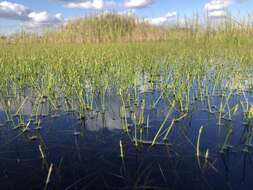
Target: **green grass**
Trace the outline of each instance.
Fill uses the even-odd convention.
[[[166,89],[171,88],[176,100],[180,103],[181,111],[187,110],[184,104],[189,103],[190,99],[188,91],[193,88],[193,82],[197,80],[198,84],[199,97],[204,96],[205,90],[209,90],[211,95],[211,87],[206,89],[207,80],[211,80],[221,90],[233,84],[235,89],[243,88],[244,86],[240,84],[242,77],[248,78],[251,85],[250,72],[252,60],[252,41],[250,38],[240,45],[230,42],[226,40],[214,39],[207,40],[203,38],[198,39],[190,39],[178,41],[173,39],[163,42],[130,43],[124,44],[118,43],[114,43],[94,45],[88,44],[84,45],[72,44],[22,44],[10,45],[2,44],[0,52],[0,77],[1,93],[3,97],[16,96],[29,87],[35,96],[40,97],[49,97],[52,104],[58,104],[54,101],[60,96],[69,97],[74,96],[79,97],[79,103],[88,106],[88,100],[83,99],[84,94],[88,93],[90,97],[114,90],[126,93],[129,88],[133,88],[137,85],[136,81],[143,72],[151,80],[155,80],[157,76],[161,77],[164,81],[160,84],[160,89]],[[227,83],[227,86],[220,86],[220,81],[224,79]],[[164,79],[173,80],[168,84]],[[212,76],[209,74],[212,69]]]
[[[239,101],[232,104],[231,96],[252,92],[253,86],[252,74],[253,64],[253,42],[249,28],[242,29],[225,27],[226,28],[212,33],[204,30],[194,32],[189,30],[152,28],[144,23],[137,26],[133,25],[125,26],[122,21],[114,21],[119,17],[110,17],[103,21],[94,19],[76,21],[75,28],[87,24],[91,35],[93,30],[102,32],[106,31],[109,36],[102,38],[99,34],[95,34],[79,41],[70,37],[66,31],[73,29],[68,25],[57,33],[46,34],[45,38],[23,42],[21,37],[19,43],[0,43],[0,94],[1,104],[6,116],[6,121],[13,122],[13,115],[19,115],[19,122],[27,123],[21,115],[27,115],[35,120],[35,124],[41,125],[40,116],[44,115],[54,118],[58,117],[59,109],[76,114],[78,119],[85,121],[90,114],[97,111],[104,117],[109,106],[108,97],[119,98],[121,103],[121,117],[124,131],[129,134],[127,119],[127,115],[131,116],[134,123],[134,140],[136,145],[143,140],[143,128],[145,121],[149,122],[148,113],[143,114],[149,105],[144,91],[157,92],[161,95],[153,100],[149,110],[159,109],[159,102],[166,102],[168,109],[162,111],[167,114],[173,102],[173,108],[165,118],[151,144],[153,145],[160,140],[161,134],[165,134],[164,140],[169,135],[173,124],[188,115],[195,107],[196,102],[201,102],[209,113],[216,115],[218,124],[222,124],[223,120],[232,121],[234,116],[242,111],[246,121],[250,126],[252,117],[249,101],[247,97],[238,96]],[[149,39],[141,40],[145,35],[134,32],[140,27],[144,27],[146,31],[151,30],[156,31],[166,31],[166,40]],[[167,120],[173,119],[173,123],[169,129]],[[82,42],[92,42],[108,42],[98,44],[84,43]],[[130,40],[124,37],[132,33],[137,37],[130,36]],[[219,104],[213,100],[219,96]],[[115,26],[115,30],[109,31]],[[155,35],[149,32],[150,36]]]

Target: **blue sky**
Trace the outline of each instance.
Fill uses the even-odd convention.
[[[113,10],[117,12],[134,12],[134,14],[144,18],[148,18],[152,24],[163,24],[169,22],[176,17],[182,17],[186,16],[190,17],[194,12],[198,12],[201,15],[208,11],[208,16],[214,18],[225,17],[228,12],[232,13],[235,18],[253,14],[253,0],[38,0],[34,1],[30,0],[10,0],[2,1],[0,0],[0,33],[6,33],[18,30],[25,27],[40,27],[45,26],[50,27],[65,22],[69,19],[73,19],[77,17],[89,14],[93,12],[98,12],[108,10]]]

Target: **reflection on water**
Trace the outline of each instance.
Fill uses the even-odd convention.
[[[86,115],[86,120],[79,120],[75,113],[67,113],[59,111],[59,117],[45,117],[40,114],[41,128],[37,129],[35,124],[31,123],[28,130],[13,129],[11,121],[0,128],[0,179],[1,189],[38,189],[63,189],[176,189],[213,189],[235,189],[250,190],[253,184],[252,177],[253,169],[252,154],[247,152],[245,144],[246,138],[251,132],[250,128],[242,125],[243,115],[236,115],[232,123],[227,119],[222,120],[223,125],[217,126],[217,115],[202,110],[206,106],[200,103],[193,106],[199,109],[194,109],[188,116],[176,123],[168,138],[169,144],[157,144],[151,148],[149,143],[141,143],[136,148],[133,144],[132,139],[134,135],[133,121],[131,114],[127,114],[129,125],[129,134],[122,132],[122,119],[120,115],[120,99],[109,99],[105,113],[93,111]],[[149,128],[143,128],[142,141],[148,142],[153,139],[166,114],[162,110],[166,107],[165,102],[161,102],[155,110],[149,110],[149,102],[144,116],[150,115]],[[197,159],[196,154],[196,143],[200,126],[204,126],[204,131],[201,138],[200,149],[203,156]],[[46,184],[49,167],[53,163],[53,169],[48,186]],[[124,157],[120,158],[120,139],[123,145]],[[30,109],[24,109],[22,114],[30,115]],[[49,113],[45,105],[43,114]],[[166,127],[171,123],[172,117],[166,123]],[[230,129],[234,130],[228,138]],[[206,159],[205,156],[208,149],[209,155]],[[5,116],[1,113],[2,122]],[[163,142],[160,137],[158,142]]]
[[[123,105],[122,97],[106,95],[105,100],[105,105],[101,105],[101,97],[85,97],[85,101],[89,105],[83,113],[78,100],[72,97],[67,98],[59,97],[48,97],[34,98],[33,92],[24,92],[28,96],[12,97],[6,97],[1,104],[0,122],[0,185],[1,189],[65,189],[172,189],[176,190],[187,189],[232,189],[251,190],[253,186],[253,167],[251,150],[253,137],[252,122],[245,123],[245,114],[242,107],[247,99],[250,103],[253,99],[251,91],[234,92],[229,99],[215,88],[212,95],[202,100],[196,98],[194,89],[198,84],[192,88],[188,112],[181,111],[177,105],[169,117],[165,120],[167,114],[171,106],[171,96],[169,88],[161,92],[157,86],[164,81],[170,81],[170,78],[164,79],[160,76],[156,76],[155,82],[150,80],[149,76],[142,75],[141,79],[137,79],[135,88],[130,90]],[[222,85],[237,89],[242,87],[249,88],[252,82],[236,83],[226,80]],[[204,133],[198,135],[202,125]],[[196,156],[197,148],[201,156]],[[151,146],[155,137],[157,141]],[[219,110],[224,107],[224,112]],[[196,147],[199,140],[199,148]],[[52,173],[49,172],[52,165]],[[160,131],[160,126],[164,126]]]

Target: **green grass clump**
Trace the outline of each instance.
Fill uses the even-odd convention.
[[[82,18],[75,20],[60,28],[60,30],[56,32],[51,32],[46,35],[44,39],[48,42],[52,42],[59,41],[57,42],[80,43],[90,43],[113,42],[126,42],[135,41],[135,42],[164,40],[167,36],[167,31],[161,28],[152,26],[145,22],[138,21],[134,16],[121,15],[106,13],[98,15]]]

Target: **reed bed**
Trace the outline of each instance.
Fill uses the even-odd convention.
[[[252,103],[250,97],[253,88],[252,71],[253,51],[250,27],[241,28],[227,23],[220,29],[204,30],[194,32],[193,28],[184,29],[180,28],[165,29],[152,27],[145,23],[137,24],[132,19],[110,15],[102,17],[76,21],[66,26],[54,33],[48,33],[38,39],[15,44],[1,43],[0,58],[0,86],[1,106],[5,116],[5,122],[13,123],[13,127],[27,129],[32,121],[39,129],[42,116],[56,118],[63,112],[68,113],[74,113],[78,119],[84,122],[89,118],[94,118],[94,114],[98,114],[102,117],[103,124],[109,108],[111,99],[119,99],[120,103],[119,111],[123,130],[128,134],[130,127],[134,132],[131,138],[136,146],[145,143],[153,146],[162,142],[169,142],[170,133],[175,128],[174,124],[191,115],[197,104],[201,103],[203,110],[215,115],[217,119],[217,126],[222,126],[226,120],[232,122],[236,115],[242,114],[244,118],[244,125],[252,126]],[[143,139],[144,129],[149,127],[149,112],[163,109],[164,119],[153,138],[149,141]],[[247,138],[247,147],[251,142],[251,133]],[[120,141],[121,157],[123,157],[123,147]],[[139,32],[135,31],[144,28],[147,33]],[[226,139],[222,151],[228,147]],[[167,107],[158,107],[162,101]],[[106,43],[92,44],[88,42],[108,42]],[[232,133],[232,129],[228,131],[228,137]]]

